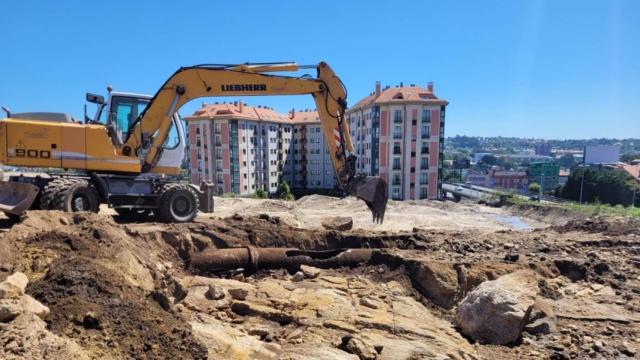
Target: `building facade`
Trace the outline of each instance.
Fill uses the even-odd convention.
[[[191,116],[186,118],[189,141],[189,167],[192,183],[199,183],[202,179],[214,182],[217,194],[232,193],[243,195],[254,194],[259,188],[271,193],[275,193],[281,181],[287,181],[292,188],[313,189],[332,189],[335,185],[332,166],[326,150],[317,112],[308,111],[286,114],[279,113],[270,108],[261,106],[249,106],[240,101],[236,102],[209,105],[205,104]]]
[[[441,197],[442,170],[445,116],[445,109],[448,102],[434,96],[432,82],[425,88],[412,85],[381,88],[379,81],[370,95],[359,101],[346,112],[355,153],[358,157],[357,171],[372,175],[378,175],[388,183],[390,198],[395,200],[418,199],[433,199]]]
[[[528,188],[529,178],[527,171],[518,171],[498,170],[493,172],[493,187],[501,189],[509,190],[513,190],[519,192],[524,193],[528,192]]]
[[[552,161],[542,161],[540,162],[531,162],[529,165],[529,183],[538,183],[541,187],[541,192],[550,192],[556,189],[559,185],[560,165]]]
[[[283,114],[262,106],[250,106],[240,102],[205,104],[191,116],[186,118],[189,142],[189,168],[192,182],[197,184],[202,180],[213,181],[218,194],[231,193],[246,195],[254,194],[259,188],[275,194],[281,181],[287,181],[293,189],[333,189],[337,186],[334,172],[317,112],[308,110]],[[389,184],[389,198],[397,200],[439,198],[441,193],[445,108],[448,102],[435,97],[431,82],[425,89],[413,85],[381,88],[377,82],[375,91],[348,110],[346,116],[349,126],[355,154],[358,158],[356,172],[379,176]]]

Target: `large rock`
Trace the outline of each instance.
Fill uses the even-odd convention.
[[[538,292],[536,274],[530,270],[521,270],[501,277],[496,280],[484,282],[466,296],[459,305],[456,317],[456,321],[462,332],[482,342],[494,344],[508,344],[514,342],[520,335],[527,322]]]
[[[326,217],[321,219],[321,224],[325,229],[330,230],[347,231],[353,229],[353,219],[350,217]]]
[[[3,327],[0,333],[0,359],[6,360],[31,359],[73,359],[84,360],[90,358],[86,351],[72,340],[58,336],[48,331],[46,327],[46,323],[34,314],[26,313],[19,316],[10,323]]]
[[[20,272],[16,272],[5,279],[0,285],[0,299],[17,298],[24,295],[26,287],[28,283],[28,279],[26,275]]]
[[[441,262],[418,262],[414,269],[412,277],[421,293],[431,300],[435,304],[448,309],[452,308],[455,304],[456,298],[458,291],[458,274],[451,263]]]
[[[28,295],[23,295],[15,300],[15,298],[9,299],[0,299],[0,322],[7,322],[11,321],[19,315],[24,313],[37,315],[41,318],[46,317],[49,313],[49,309],[45,306],[30,296]]]

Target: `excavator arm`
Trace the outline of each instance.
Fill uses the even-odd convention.
[[[355,157],[347,123],[344,118],[346,107],[346,91],[341,81],[326,63],[322,62],[316,66],[317,78],[274,75],[273,72],[294,71],[305,68],[292,63],[273,64],[219,65],[203,65],[181,68],[168,79],[153,97],[150,103],[131,128],[127,139],[118,149],[119,153],[126,156],[135,156],[143,159],[142,172],[148,172],[153,168],[158,160],[172,123],[172,117],[183,104],[200,97],[233,96],[288,95],[310,94],[314,98],[328,148],[340,187],[348,193],[365,201],[372,212],[374,221],[383,221],[388,195],[387,185],[382,179],[355,173]]]

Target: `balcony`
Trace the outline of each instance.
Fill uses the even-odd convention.
[[[394,139],[402,139],[402,134],[400,133],[394,133],[393,136]]]

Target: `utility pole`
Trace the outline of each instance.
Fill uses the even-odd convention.
[[[584,179],[584,171],[585,173],[584,165],[584,161],[583,159],[582,170],[581,183],[580,190],[579,203],[582,204],[583,193]]]

